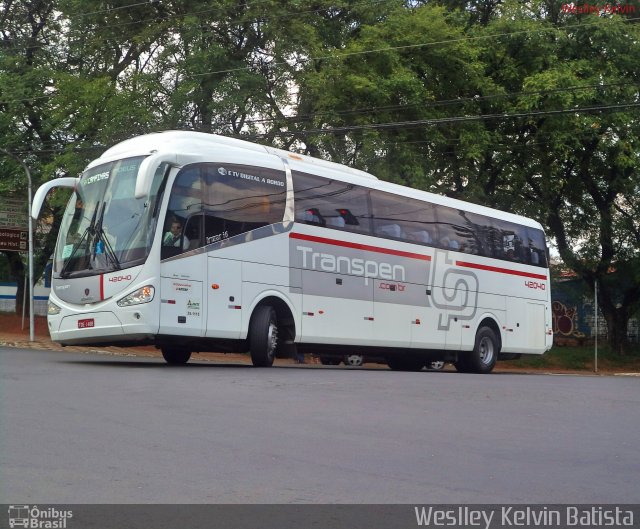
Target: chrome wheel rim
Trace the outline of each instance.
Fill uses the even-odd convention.
[[[363,364],[363,360],[362,356],[358,355],[348,355],[346,359],[346,363],[351,366],[360,366]]]
[[[479,345],[479,352],[480,360],[484,365],[488,365],[492,363],[495,353],[493,341],[489,338],[485,336],[486,337],[481,338]]]
[[[275,322],[271,321],[269,325],[267,337],[268,353],[268,357],[272,357],[277,346],[278,331],[277,326]]]

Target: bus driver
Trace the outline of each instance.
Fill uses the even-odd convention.
[[[163,245],[168,246],[181,247],[181,242],[182,224],[178,219],[172,219],[170,230],[166,232],[163,238]],[[182,236],[182,248],[188,248],[190,243],[186,236]]]

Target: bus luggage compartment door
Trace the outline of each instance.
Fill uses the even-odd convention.
[[[207,261],[207,302],[206,337],[228,339],[236,339],[240,337],[242,318],[242,267],[239,261],[227,259],[209,257]]]

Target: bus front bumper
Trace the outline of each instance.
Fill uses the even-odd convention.
[[[47,320],[52,341],[65,345],[78,344],[102,344],[107,345],[112,342],[115,344],[127,341],[139,341],[151,339],[157,332],[157,325],[153,326],[147,322],[123,323],[114,312],[108,311],[85,313],[78,313],[61,317],[49,316]]]

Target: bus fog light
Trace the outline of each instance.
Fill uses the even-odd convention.
[[[61,308],[51,301],[49,299],[47,307],[47,314],[50,315],[56,315],[60,313],[61,309]]]
[[[153,300],[155,292],[154,287],[150,286],[144,286],[121,299],[117,302],[117,306],[124,307],[138,304],[147,303]]]

